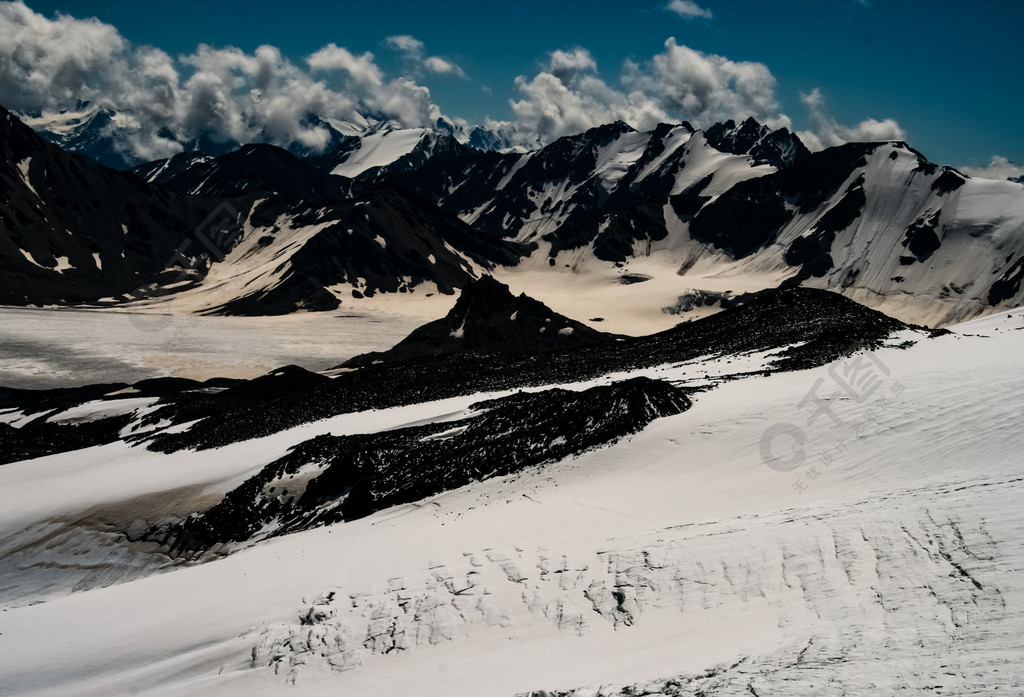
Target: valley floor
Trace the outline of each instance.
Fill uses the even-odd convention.
[[[0,387],[43,389],[110,382],[134,382],[148,378],[170,376],[204,380],[214,377],[251,379],[286,364],[296,364],[313,371],[326,370],[364,352],[387,349],[424,321],[422,317],[394,313],[364,312],[300,313],[278,317],[231,317],[160,313],[159,308],[142,311],[25,308],[0,306]]]
[[[330,419],[217,450],[163,455],[118,444],[0,466],[0,695],[407,695],[624,694],[706,695],[833,694],[1022,694],[1024,687],[1024,431],[1018,428],[1024,393],[1024,312],[1014,310],[962,325],[950,334],[808,371],[742,377],[698,394],[690,411],[658,420],[632,438],[553,465],[479,483],[359,520],[264,541],[209,563],[182,566],[128,541],[124,532],[216,497],[302,441],[318,433],[356,433],[453,418],[482,395]],[[644,373],[685,384],[704,384],[717,373],[756,371],[769,357],[753,356],[659,368]]]

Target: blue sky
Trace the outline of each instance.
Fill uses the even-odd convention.
[[[1021,127],[1020,35],[1024,27],[1024,3],[1009,1],[977,2],[905,0],[829,0],[764,3],[745,0],[680,0],[674,13],[665,0],[641,2],[386,2],[203,2],[184,0],[175,3],[71,0],[48,2],[29,0],[31,10],[52,20],[58,11],[76,18],[97,17],[134,46],[156,46],[175,58],[194,53],[201,42],[216,48],[236,47],[249,55],[262,45],[273,45],[296,66],[305,67],[309,56],[331,43],[359,57],[367,52],[388,81],[403,76],[430,89],[430,100],[446,115],[479,124],[486,119],[516,122],[523,129],[548,127],[551,136],[586,120],[586,116],[540,127],[537,114],[550,108],[548,82],[535,80],[539,74],[555,72],[551,54],[558,49],[587,64],[564,83],[583,94],[584,109],[602,99],[604,86],[619,96],[644,89],[652,100],[622,108],[666,114],[674,120],[715,117],[756,104],[762,119],[787,117],[796,131],[818,133],[824,144],[866,133],[901,134],[933,160],[958,166],[984,166],[995,156],[1024,163],[1024,131]],[[761,65],[755,79],[772,82],[767,106],[762,84],[736,101],[727,94],[710,96],[717,106],[692,114],[662,92],[665,81],[690,79],[702,69],[701,59],[717,64]],[[698,62],[677,75],[664,68],[683,54]],[[413,37],[423,45],[413,53],[396,49],[395,36]],[[449,71],[424,69],[428,58],[441,59]],[[632,81],[621,80],[627,61],[635,67]],[[698,56],[665,45],[669,38]],[[530,102],[519,111],[512,109],[509,100]],[[731,72],[719,86],[728,91]]]

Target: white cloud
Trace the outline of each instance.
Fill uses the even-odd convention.
[[[564,81],[575,73],[584,72],[596,72],[597,68],[596,62],[588,50],[580,47],[576,47],[569,51],[557,50],[552,52],[549,57],[547,71]]]
[[[446,75],[452,75],[462,78],[466,77],[463,69],[453,61],[437,56],[427,55],[424,43],[410,35],[394,35],[386,38],[384,43],[388,48],[401,52],[404,56],[407,65],[408,77],[418,77],[425,71],[430,73]]]
[[[713,14],[711,10],[700,7],[697,3],[692,0],[671,0],[665,8],[665,9],[675,13],[685,19],[694,19],[701,18],[709,20],[713,18]]]
[[[657,98],[667,111],[701,126],[731,118],[740,119],[752,116],[760,121],[779,117],[775,78],[765,64],[754,62],[737,62],[715,54],[707,54],[676,43],[675,39],[670,37],[665,43],[665,50],[645,65],[627,62],[623,77],[623,84],[635,90],[641,90]]]
[[[364,116],[393,120],[405,126],[424,126],[441,115],[427,88],[407,79],[388,79],[371,52],[357,54],[331,43],[309,56],[304,66],[293,63],[272,46],[262,46],[250,53],[234,47],[216,48],[202,44],[191,54],[175,57],[153,47],[131,45],[114,27],[93,19],[79,19],[58,13],[52,18],[35,12],[20,2],[0,2],[0,104],[20,112],[53,111],[74,106],[78,100],[90,101],[122,113],[107,130],[121,151],[144,160],[172,155],[181,150],[180,143],[202,137],[217,142],[270,142],[284,146],[296,143],[309,148],[323,148],[331,134],[313,115],[331,121],[361,123]],[[424,69],[439,73],[462,75],[461,68],[449,60],[424,56]],[[422,52],[422,43],[410,36],[389,39],[397,49]]]
[[[906,133],[894,119],[884,119],[880,121],[872,118],[866,119],[853,126],[840,125],[829,113],[820,90],[816,88],[810,94],[801,94],[801,99],[807,109],[812,130],[797,132],[798,136],[810,150],[816,151],[850,142],[906,140]]]
[[[987,166],[983,167],[961,167],[960,171],[972,177],[994,179],[1007,179],[1016,178],[1024,176],[1024,165],[1019,164],[1009,161],[1006,157],[995,155]]]
[[[627,94],[612,88],[595,76],[585,75],[577,77],[567,84],[549,72],[543,72],[529,80],[521,76],[516,81],[517,92],[524,98],[510,102],[515,116],[516,143],[528,146],[547,143],[561,136],[578,133],[593,127],[621,119],[639,128],[651,128],[660,121],[668,120],[667,114],[652,100],[640,92]]]
[[[643,63],[626,61],[618,85],[611,85],[600,77],[593,57],[584,47],[552,52],[541,72],[532,78],[521,76],[516,79],[517,99],[510,101],[514,115],[512,122],[495,122],[505,138],[519,145],[530,146],[620,119],[639,129],[648,129],[660,122],[688,120],[698,127],[706,127],[725,119],[744,119],[750,116],[774,127],[790,127],[789,117],[779,112],[775,89],[776,81],[768,68],[761,63],[732,61],[724,57],[705,53],[677,44],[674,38],[669,38],[662,53]]]
[[[375,64],[373,54],[369,52],[356,56],[346,49],[331,43],[313,54],[307,59],[309,66],[315,71],[343,70],[349,73],[357,83],[377,86],[383,83],[383,75],[379,67]]]
[[[364,117],[394,121],[407,127],[428,125],[442,115],[418,77],[428,74],[466,76],[453,60],[428,54],[424,43],[410,34],[385,38],[384,46],[402,53],[407,69],[404,78],[386,76],[372,52],[357,53],[331,43],[310,55],[304,64],[293,63],[272,45],[249,51],[200,45],[191,54],[174,57],[157,48],[131,45],[115,28],[93,19],[80,20],[60,13],[49,19],[20,3],[0,2],[0,102],[20,112],[70,108],[81,98],[124,113],[108,130],[120,149],[146,160],[180,152],[181,143],[202,137],[217,142],[271,142],[284,146],[296,143],[315,150],[329,143],[329,131],[317,117],[333,123],[364,123]],[[537,74],[517,77],[509,121],[489,121],[510,143],[530,147],[620,119],[641,130],[660,123],[688,120],[700,129],[720,120],[752,117],[773,127],[790,126],[789,118],[779,112],[775,78],[765,65],[697,51],[668,38],[662,51],[645,61],[626,61],[619,75],[609,78],[600,73],[594,56],[582,46],[551,52]],[[904,138],[904,132],[894,120],[866,120],[854,126],[839,125],[828,113],[819,90],[803,96],[813,128],[799,134],[813,150],[847,141]]]
[[[519,75],[515,82],[518,99],[509,101],[514,115],[512,122],[488,122],[488,127],[499,132],[506,141],[522,147],[533,147],[546,144],[562,136],[578,133],[596,126],[620,120],[639,128],[651,128],[661,121],[671,120],[655,99],[640,90],[624,90],[611,86],[597,76],[597,65],[589,51],[578,47],[568,51],[553,51],[541,72],[531,78]]]
[[[0,92],[7,107],[17,109],[37,108],[41,105],[74,103],[80,98],[95,98],[103,94],[111,83],[115,83],[124,78],[127,43],[114,28],[95,20],[80,20],[59,13],[53,21],[37,14],[20,2],[0,3],[0,83]],[[114,65],[119,69],[113,75],[105,70]]]
[[[422,53],[424,50],[424,43],[421,41],[409,35],[396,35],[385,38],[385,44],[392,49],[413,53]]]
[[[461,67],[452,62],[442,58],[434,56],[429,56],[424,61],[424,67],[430,72],[438,74],[449,74],[456,75],[464,78],[465,74]]]

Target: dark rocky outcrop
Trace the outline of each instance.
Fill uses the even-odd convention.
[[[453,309],[444,318],[422,325],[390,350],[358,356],[345,363],[343,367],[356,367],[380,361],[391,362],[416,360],[435,355],[468,352],[480,354],[508,354],[553,351],[584,345],[615,340],[615,336],[594,330],[584,324],[555,313],[544,304],[525,295],[514,296],[507,286],[487,275],[464,287]]]

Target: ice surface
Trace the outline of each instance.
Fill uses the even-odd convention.
[[[188,316],[135,312],[0,307],[0,387],[45,388],[107,382],[133,382],[149,377],[176,376],[202,380],[218,376],[252,378],[286,364],[296,364],[311,370],[324,370],[364,352],[389,348],[422,322],[419,316],[355,312],[308,313],[274,318]]]
[[[578,689],[592,695],[602,685],[649,685],[653,694],[673,676],[706,694],[890,694],[1019,694],[1024,683],[1024,461],[1024,433],[1018,427],[1024,383],[1024,313],[1014,311],[971,322],[952,334],[862,357],[878,379],[870,394],[840,380],[850,361],[809,371],[733,379],[697,396],[692,410],[656,422],[632,438],[554,465],[470,486],[360,520],[270,540],[216,561],[69,595],[50,592],[38,606],[6,601],[0,624],[0,693],[7,695],[276,695],[294,689],[302,695],[471,695]],[[62,560],[60,545],[43,555],[49,527],[102,504],[104,521],[150,515],[139,502],[154,493],[191,491],[179,507],[221,491],[315,432],[342,433],[450,417],[470,404],[469,398],[342,417],[215,451],[162,455],[116,445],[0,467],[0,529],[8,533],[2,549],[22,542],[21,562]],[[766,431],[779,423],[794,426],[804,440],[805,461],[788,472],[767,466],[760,451]],[[660,377],[682,381],[702,379],[704,362],[655,369]],[[61,545],[78,548],[101,569],[100,553],[62,528]],[[130,578],[139,561],[126,552],[106,558]],[[41,564],[22,572],[26,585],[56,573]],[[823,400],[832,416],[816,412],[807,394]],[[765,359],[753,355],[731,369],[755,367]]]

